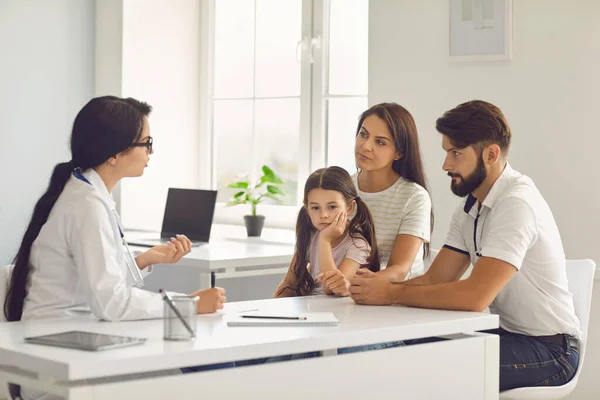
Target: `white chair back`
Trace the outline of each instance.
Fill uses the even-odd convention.
[[[575,312],[580,321],[580,327],[582,334],[582,346],[586,345],[589,324],[594,278],[596,267],[596,263],[588,258],[583,260],[566,260],[566,266],[569,289],[573,295]],[[581,348],[580,365],[581,366],[585,349]]]
[[[569,289],[573,296],[575,313],[580,321],[580,327],[582,334],[580,345],[580,356],[578,368],[572,380],[565,385],[553,387],[536,387],[518,388],[500,393],[500,400],[541,400],[560,399],[569,395],[575,388],[583,366],[587,341],[593,287],[596,265],[594,261],[589,259],[581,260],[566,260],[566,269]]]

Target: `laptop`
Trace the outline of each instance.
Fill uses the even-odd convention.
[[[160,236],[156,234],[141,234],[136,236],[130,234],[126,237],[128,244],[150,247],[167,243],[173,237],[177,234],[185,234],[192,242],[192,246],[198,246],[209,242],[213,218],[217,195],[217,191],[213,190],[184,189],[176,188],[169,188]]]

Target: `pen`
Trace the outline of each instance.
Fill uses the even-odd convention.
[[[193,337],[195,336],[193,331],[176,307],[168,293],[162,289],[159,289],[159,293],[162,295],[163,299],[169,306],[192,336]]]
[[[294,316],[296,317],[288,316],[269,316],[249,315],[243,315],[239,316],[242,318],[246,318],[267,319],[271,319],[292,320],[305,320],[308,318],[304,317]]]
[[[211,288],[214,288],[215,286],[216,280],[216,276],[215,271],[211,271]]]

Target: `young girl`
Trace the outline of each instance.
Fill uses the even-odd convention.
[[[360,116],[355,139],[355,158],[358,171],[352,178],[357,188],[358,194],[369,207],[374,219],[382,265],[387,266],[378,273],[394,283],[424,274],[424,256],[428,257],[430,235],[433,228],[433,217],[431,201],[427,188],[421,156],[416,125],[412,115],[403,107],[395,103],[381,103],[371,107]]]
[[[379,270],[379,255],[376,241],[374,224],[370,211],[357,195],[357,191],[348,172],[339,167],[333,166],[312,172],[305,184],[303,206],[298,215],[296,230],[296,247],[294,256],[287,274],[275,292],[274,297],[302,296],[312,294],[334,294],[340,296],[348,296],[349,279],[355,275],[359,268],[365,267],[374,272]],[[347,217],[355,212],[354,217],[349,221]]]

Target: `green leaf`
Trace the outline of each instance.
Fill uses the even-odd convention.
[[[245,204],[245,201],[239,200],[232,200],[226,203],[226,207],[230,207],[238,205]]]
[[[262,171],[264,175],[270,178],[272,178],[276,177],[276,176],[272,169],[265,165],[262,166]]]
[[[249,183],[245,181],[240,181],[229,184],[227,187],[230,188],[242,188],[247,189],[249,185]]]
[[[261,184],[267,182],[265,183],[282,184],[284,183],[279,177],[275,176],[265,176],[261,177]]]
[[[285,195],[285,191],[284,193],[279,187],[271,185],[267,185],[267,189],[269,193],[281,195]]]
[[[237,199],[238,198],[242,196],[246,193],[245,191],[242,191],[235,193],[233,197]]]

